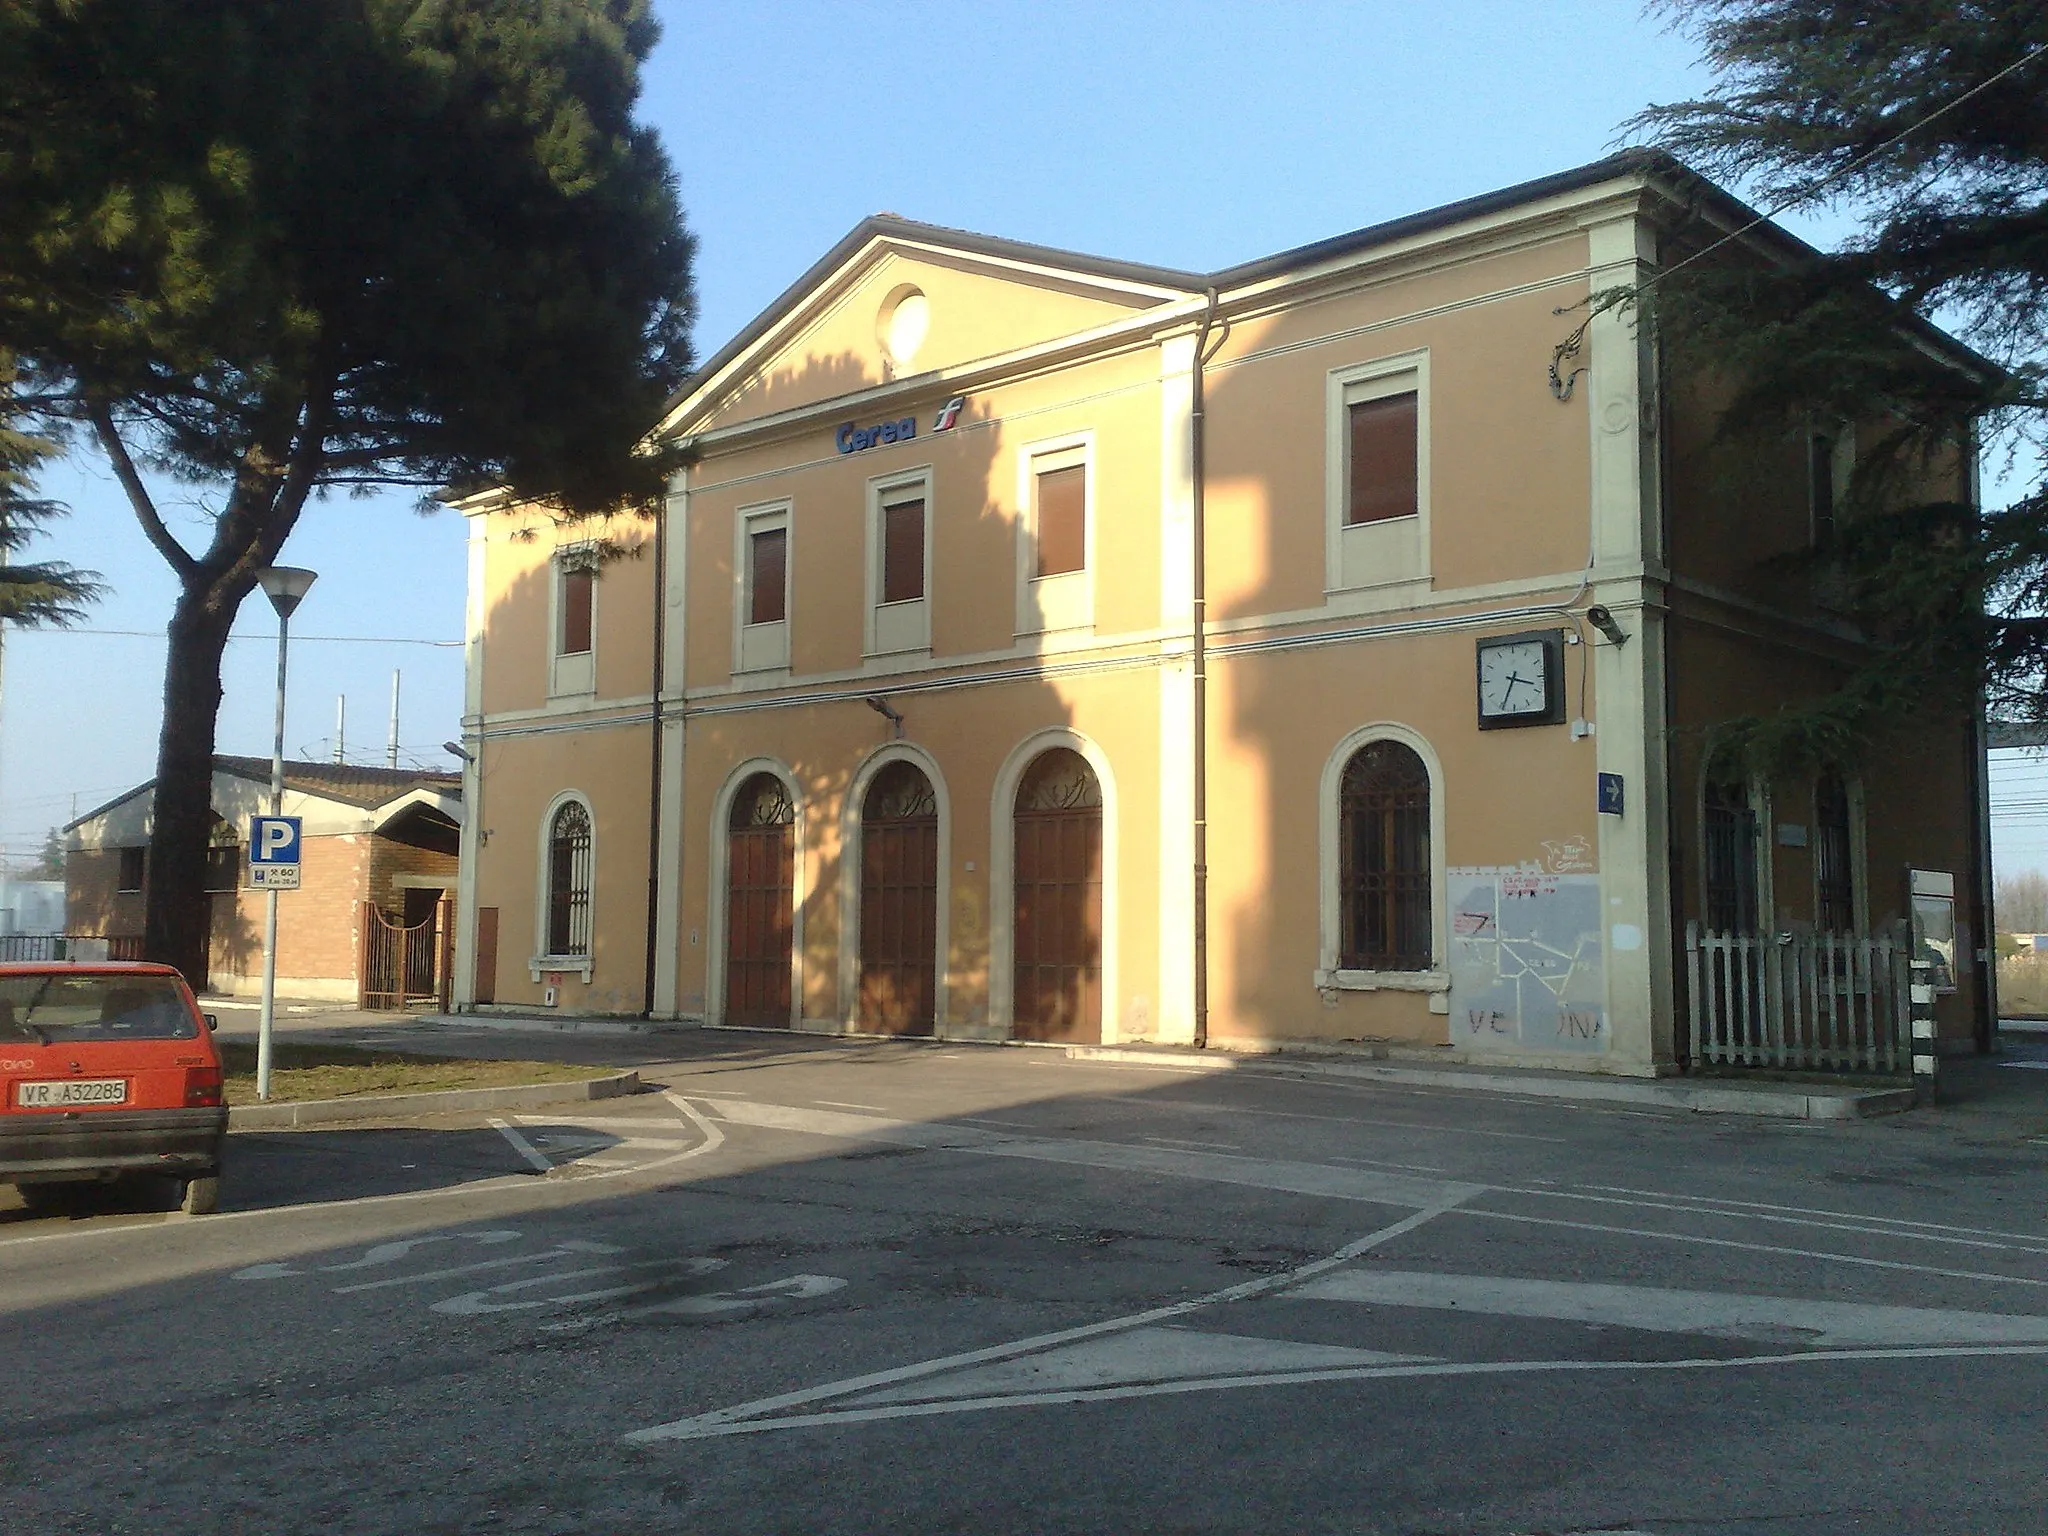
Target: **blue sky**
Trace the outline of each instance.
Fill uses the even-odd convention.
[[[746,5],[661,5],[667,33],[648,68],[642,115],[663,133],[700,246],[698,355],[709,356],[863,216],[880,211],[1112,256],[1208,270],[1598,158],[1639,108],[1701,91],[1692,45],[1632,0],[1481,0],[1219,3],[803,3],[756,0]],[[95,455],[79,453],[46,478],[46,490],[75,507],[47,550],[104,573],[113,589],[81,632],[8,632],[0,720],[0,850],[31,854],[46,829],[151,775],[159,726],[162,637],[175,589]],[[438,745],[459,731],[464,563],[461,519],[397,495],[311,506],[283,556],[322,574],[296,620],[286,745],[295,755],[331,755],[338,695],[346,695],[350,761],[383,762],[392,672],[403,671],[401,760],[452,767]],[[225,665],[220,750],[268,755],[275,623],[260,596],[245,607]],[[2048,830],[2016,821],[1999,849],[2005,864],[2048,864]],[[209,491],[177,486],[167,496],[196,542]],[[2048,771],[1994,771],[1994,778],[2031,786],[2048,805]]]

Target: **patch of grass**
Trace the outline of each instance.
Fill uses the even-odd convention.
[[[329,1099],[368,1094],[420,1092],[582,1080],[611,1074],[616,1068],[533,1061],[461,1059],[329,1044],[276,1042],[273,1047],[271,1102]],[[219,1046],[226,1069],[226,1100],[231,1106],[256,1103],[256,1046],[241,1042],[221,1042]]]

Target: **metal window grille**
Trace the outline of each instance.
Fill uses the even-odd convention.
[[[570,801],[556,812],[549,836],[549,879],[548,950],[551,955],[580,956],[590,953],[590,918],[592,837],[588,811],[580,802]]]
[[[1838,777],[1825,776],[1816,784],[1814,854],[1817,889],[1817,927],[1826,932],[1847,933],[1855,930],[1854,887],[1851,857],[1850,805],[1846,787]]]
[[[1705,789],[1703,862],[1707,928],[1716,932],[1751,933],[1757,932],[1757,819],[1742,785],[1710,780]]]
[[[1428,970],[1432,963],[1430,811],[1428,771],[1417,753],[1396,741],[1377,741],[1364,746],[1347,764],[1340,787],[1341,921],[1340,967],[1366,970]]]

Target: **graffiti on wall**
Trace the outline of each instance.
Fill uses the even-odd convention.
[[[1450,924],[1451,1036],[1455,1044],[1508,1051],[1597,1053],[1607,1050],[1609,1030],[1605,1016],[1601,902],[1598,875],[1473,867],[1449,869]]]

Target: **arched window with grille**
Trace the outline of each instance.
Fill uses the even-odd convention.
[[[1338,966],[1345,971],[1426,971],[1432,968],[1434,951],[1431,784],[1427,765],[1412,747],[1390,738],[1364,743],[1346,762],[1338,788],[1339,900]]]
[[[546,843],[546,952],[549,956],[582,957],[590,954],[592,870],[592,825],[588,806],[580,799],[568,799],[554,811],[549,824]]]
[[[1710,774],[1703,787],[1701,863],[1706,927],[1720,933],[1757,933],[1759,920],[1759,819],[1745,784],[1721,774]]]
[[[1850,933],[1857,931],[1852,816],[1849,788],[1841,776],[1829,772],[1816,780],[1813,847],[1816,926],[1823,932]]]

